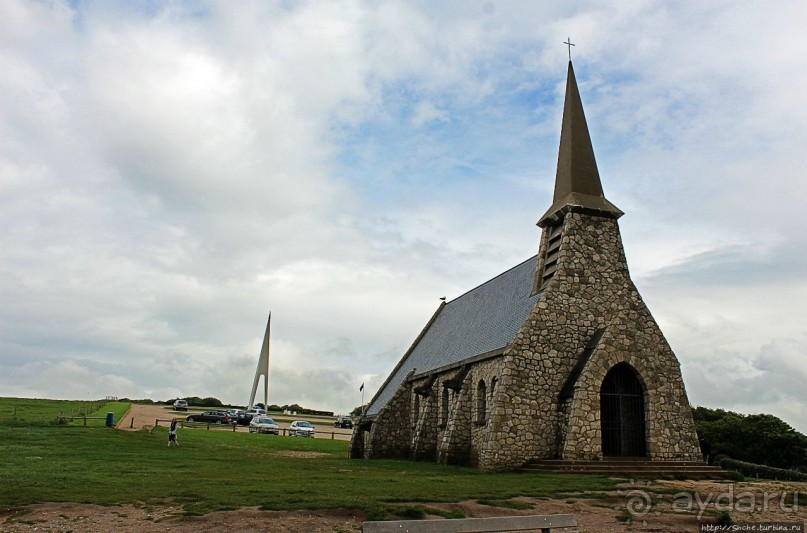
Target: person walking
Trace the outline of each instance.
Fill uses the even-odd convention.
[[[179,444],[177,438],[177,419],[175,416],[171,421],[169,428],[168,441],[168,447],[170,447],[171,443],[175,443],[178,448]]]

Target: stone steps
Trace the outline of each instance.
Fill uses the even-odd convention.
[[[523,472],[532,472],[582,474],[594,474],[636,478],[658,478],[672,476],[678,478],[709,479],[718,479],[731,477],[729,473],[716,466],[709,466],[702,462],[684,461],[654,461],[638,458],[608,458],[601,461],[538,460],[529,461],[519,470]]]

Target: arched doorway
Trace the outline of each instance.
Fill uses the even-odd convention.
[[[644,397],[642,386],[634,369],[626,363],[619,363],[610,370],[603,381],[600,392],[601,427],[602,433],[602,451],[605,456],[646,456],[645,414]]]

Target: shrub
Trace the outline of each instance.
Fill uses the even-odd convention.
[[[699,439],[704,439],[710,443],[712,457],[716,459],[718,455],[724,454],[740,461],[782,469],[807,471],[807,436],[800,433],[779,418],[768,414],[745,415],[719,409],[710,409],[696,406],[692,411]]]
[[[417,520],[422,520],[426,515],[425,510],[421,507],[406,507],[395,512],[401,517],[406,519]]]
[[[725,456],[717,457],[715,463],[724,469],[735,470],[748,477],[760,477],[770,479],[792,481],[807,481],[807,474],[802,473],[797,471],[777,468],[741,461],[735,460]]]

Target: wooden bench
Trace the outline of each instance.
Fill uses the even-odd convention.
[[[548,533],[557,528],[577,527],[575,515],[567,514],[556,515],[534,515],[482,518],[424,520],[384,521],[369,521],[362,524],[362,533],[472,533],[509,532],[514,531],[539,530],[543,533]]]

